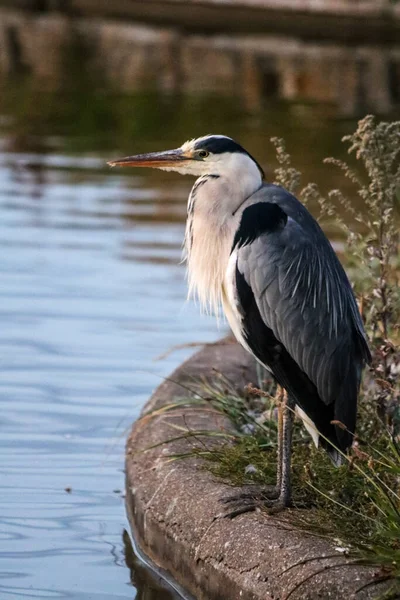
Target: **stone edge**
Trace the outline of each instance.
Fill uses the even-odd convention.
[[[184,429],[195,431],[232,432],[232,424],[224,417],[207,406],[180,407],[172,411],[165,411],[165,406],[188,397],[189,391],[202,376],[215,377],[222,373],[239,388],[250,382],[257,383],[252,359],[236,344],[226,338],[220,342],[206,347],[180,366],[169,379],[161,384],[145,406],[141,417],[133,426],[126,448],[126,503],[128,516],[134,537],[141,551],[156,565],[171,576],[186,591],[199,600],[293,600],[323,598],[342,600],[355,597],[356,591],[374,577],[374,571],[367,567],[345,565],[343,556],[332,543],[293,528],[284,516],[268,516],[262,512],[244,514],[232,520],[224,518],[221,498],[233,492],[232,488],[217,480],[205,468],[201,459],[193,457],[177,461],[172,456],[190,452],[193,440],[181,439],[167,444],[163,443]],[[382,590],[375,587],[357,593],[357,600],[373,599]],[[216,449],[224,442],[216,438],[212,443]]]

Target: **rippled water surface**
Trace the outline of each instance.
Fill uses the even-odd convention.
[[[0,598],[67,598],[73,600],[143,599],[160,600],[174,597],[134,561],[129,543],[123,500],[124,441],[129,428],[153,389],[190,351],[179,350],[158,361],[154,359],[174,345],[213,340],[219,335],[213,319],[199,316],[196,306],[185,302],[186,290],[183,267],[179,265],[187,194],[192,182],[173,174],[134,171],[129,175],[105,167],[105,160],[127,153],[174,147],[188,138],[214,130],[237,136],[267,167],[273,150],[266,142],[271,135],[284,134],[300,165],[313,179],[326,180],[319,160],[336,149],[341,135],[353,125],[336,123],[307,108],[290,110],[271,107],[261,119],[242,114],[230,104],[204,103],[183,106],[170,100],[88,98],[89,90],[70,98],[18,91],[1,106],[0,167],[0,357]]]
[[[1,477],[0,512],[0,598],[134,599],[122,536],[126,522],[122,495],[123,487],[124,439],[129,428],[150,392],[188,353],[178,352],[159,362],[154,359],[174,344],[214,339],[217,335],[213,320],[200,317],[195,307],[185,303],[184,269],[179,265],[182,236],[185,193],[175,182],[163,189],[162,180],[153,185],[141,177],[123,178],[104,169],[104,158],[6,151],[12,138],[3,136],[0,157],[0,313],[1,327],[0,350],[0,473]],[[147,580],[137,598],[168,598],[165,591],[157,595]]]

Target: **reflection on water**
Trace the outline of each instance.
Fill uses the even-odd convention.
[[[0,529],[0,598],[67,598],[72,600],[124,598],[161,599],[174,598],[134,562],[131,552],[123,548],[122,533],[126,526],[123,499],[124,442],[128,429],[154,387],[190,352],[182,350],[157,363],[153,360],[173,345],[214,339],[219,335],[213,319],[199,316],[196,306],[184,302],[186,291],[183,268],[179,263],[189,181],[174,175],[148,171],[127,173],[106,169],[104,160],[127,153],[174,147],[189,137],[210,132],[223,132],[239,139],[263,164],[270,168],[272,149],[267,142],[272,135],[284,135],[296,161],[310,178],[337,186],[336,173],[321,165],[322,156],[339,153],[339,138],[353,127],[351,123],[334,123],[318,108],[271,105],[262,117],[252,118],[229,102],[183,101],[175,98],[94,96],[86,87],[81,93],[46,95],[24,88],[9,89],[0,99],[1,134],[0,139],[0,318],[2,335],[0,341]]]

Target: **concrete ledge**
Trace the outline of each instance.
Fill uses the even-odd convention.
[[[373,572],[370,568],[345,566],[327,570],[301,583],[313,574],[327,566],[343,562],[343,555],[308,562],[285,571],[288,567],[310,558],[335,555],[335,549],[332,543],[296,530],[279,518],[260,513],[244,514],[233,520],[218,517],[222,510],[219,499],[233,490],[215,479],[203,466],[198,458],[174,461],[167,461],[169,455],[190,452],[191,442],[187,439],[156,447],[143,453],[139,451],[178,435],[176,426],[198,430],[232,430],[232,425],[223,416],[203,406],[181,409],[140,420],[134,424],[127,446],[126,464],[127,510],[134,536],[140,548],[156,565],[168,571],[181,586],[199,600],[283,600],[290,596],[291,600],[324,598],[334,600],[352,599],[356,590],[373,577]],[[250,358],[237,344],[224,340],[197,353],[174,372],[170,380],[160,386],[144,408],[144,413],[160,409],[176,400],[189,397],[188,391],[179,385],[193,386],[193,378],[212,375],[213,368],[221,371],[240,388],[250,381],[255,382],[255,375]],[[357,593],[357,600],[373,598],[378,592],[377,587]]]

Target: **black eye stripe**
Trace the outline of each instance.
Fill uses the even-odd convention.
[[[221,137],[222,138],[215,137],[211,137],[200,141],[196,143],[195,150],[203,150],[217,154],[227,152],[239,152],[248,153],[240,145],[233,140],[229,138]]]
[[[259,164],[250,153],[249,153],[239,144],[233,140],[227,137],[219,137],[211,136],[209,137],[198,141],[195,145],[194,149],[198,151],[203,150],[213,154],[230,153],[240,153],[248,155],[256,164],[263,179],[265,175],[263,170]]]

